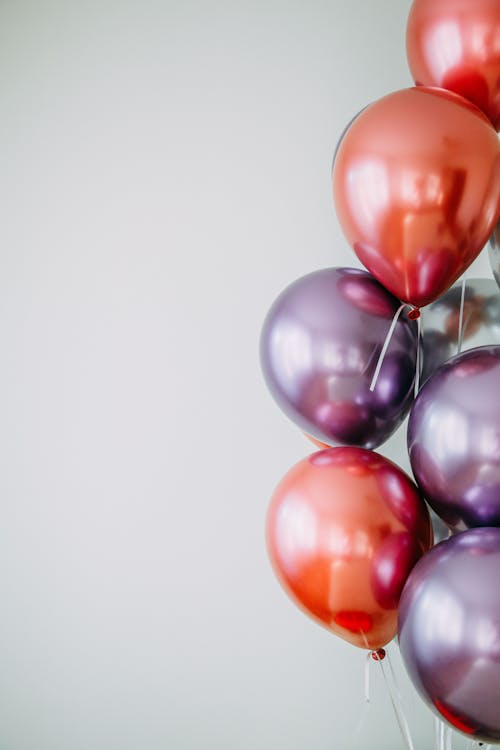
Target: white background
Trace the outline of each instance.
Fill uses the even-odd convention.
[[[395,89],[411,85],[403,46],[409,0],[194,2],[178,0],[99,0],[67,2],[4,0],[0,1],[0,170],[2,218],[0,229],[0,750],[328,750],[363,747],[378,750],[403,747],[382,679],[374,664],[373,706],[361,734],[353,735],[363,707],[364,654],[309,621],[282,593],[267,563],[263,529],[268,498],[283,473],[312,448],[272,402],[259,371],[258,339],[263,316],[278,293],[299,275],[329,265],[359,265],[341,234],[331,201],[330,168],[334,147],[346,123],[366,104]],[[417,750],[430,747],[433,720],[409,686],[394,655]],[[381,451],[404,462],[404,430]],[[481,258],[479,275],[489,275],[487,259]]]

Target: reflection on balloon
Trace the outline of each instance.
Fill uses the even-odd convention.
[[[399,645],[407,671],[421,696],[438,716],[471,738],[485,742],[500,742],[500,672],[499,667],[500,645],[500,588],[498,584],[500,565],[500,528],[480,528],[461,533],[435,547],[419,561],[408,578],[401,598],[399,612]]]
[[[456,92],[471,101],[487,115],[496,129],[500,130],[500,58],[497,41],[500,37],[500,3],[496,0],[470,0],[458,2],[454,0],[414,0],[408,19],[407,34],[407,52],[409,65],[415,81],[426,86],[436,86]]]
[[[278,486],[273,496],[267,519],[268,550],[276,573],[286,591],[310,616],[347,641],[362,648],[377,649],[392,639],[396,630],[397,608],[402,588],[413,565],[432,544],[432,530],[426,506],[416,486],[407,475],[394,464],[376,453],[358,448],[333,448],[315,453],[300,462],[289,471]]]
[[[500,292],[495,282],[491,279],[468,279],[459,282],[440,298],[422,310],[423,362],[422,383],[426,381],[440,365],[456,354],[480,346],[493,344],[500,345]]]
[[[488,240],[499,214],[500,176],[500,146],[495,132],[482,113],[462,97],[439,89],[417,87],[393,93],[370,105],[356,118],[340,144],[333,169],[334,199],[339,220],[349,242],[362,262],[384,286],[400,299],[419,307],[427,305],[443,293],[471,263]]]
[[[280,407],[304,432],[325,444],[346,444],[372,448],[384,442],[402,422],[412,402],[416,365],[417,324],[403,315],[398,320],[374,390],[370,390],[371,381],[389,328],[400,303],[369,274],[364,271],[344,268],[331,268],[309,274],[288,287],[276,300],[264,323],[261,339],[261,363],[267,385]]]
[[[427,500],[438,515],[454,530],[483,526],[500,526],[500,345],[473,349],[453,358],[439,368],[422,388],[411,411],[408,427],[408,448],[413,473]]]

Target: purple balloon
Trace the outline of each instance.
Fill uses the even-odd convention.
[[[500,567],[500,528],[478,528],[461,533],[437,545],[415,565],[405,585],[399,605],[399,645],[406,668],[415,687],[434,712],[458,730],[472,738],[488,743],[500,741],[500,587],[498,583]]]
[[[367,272],[348,268],[331,268],[312,273],[299,279],[282,292],[271,308],[264,323],[261,339],[261,364],[268,387],[280,407],[302,430],[324,443],[374,448],[384,442],[402,422],[412,402],[416,367],[417,325],[404,314],[398,320],[374,390],[370,392],[370,386],[385,339],[400,302]]]
[[[408,446],[411,465],[415,478],[432,508],[454,531],[483,526],[500,526],[500,346],[474,348],[451,359],[437,370],[420,391],[411,411],[408,428]]]

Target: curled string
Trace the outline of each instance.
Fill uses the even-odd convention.
[[[458,331],[457,348],[457,355],[460,354],[462,346],[463,340],[463,321],[464,313],[465,291],[466,282],[463,278],[461,289],[461,297],[459,315]]]
[[[386,672],[383,661],[378,659],[389,695],[403,739],[408,750],[414,750],[414,747],[410,731],[409,725],[403,710],[401,695],[392,664],[388,652],[386,657],[389,668],[390,676],[392,680],[392,687],[388,675]]]
[[[394,316],[385,339],[377,364],[370,386],[370,391],[374,391],[387,350],[390,344],[391,339],[400,316],[402,311],[407,306],[406,302],[399,307]]]

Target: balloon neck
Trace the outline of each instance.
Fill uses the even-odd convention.
[[[408,314],[408,318],[411,320],[417,320],[420,316],[420,309],[416,307],[414,307],[409,310]]]
[[[378,649],[371,652],[371,658],[375,661],[381,661],[386,657],[386,653],[385,649],[381,648]]]

